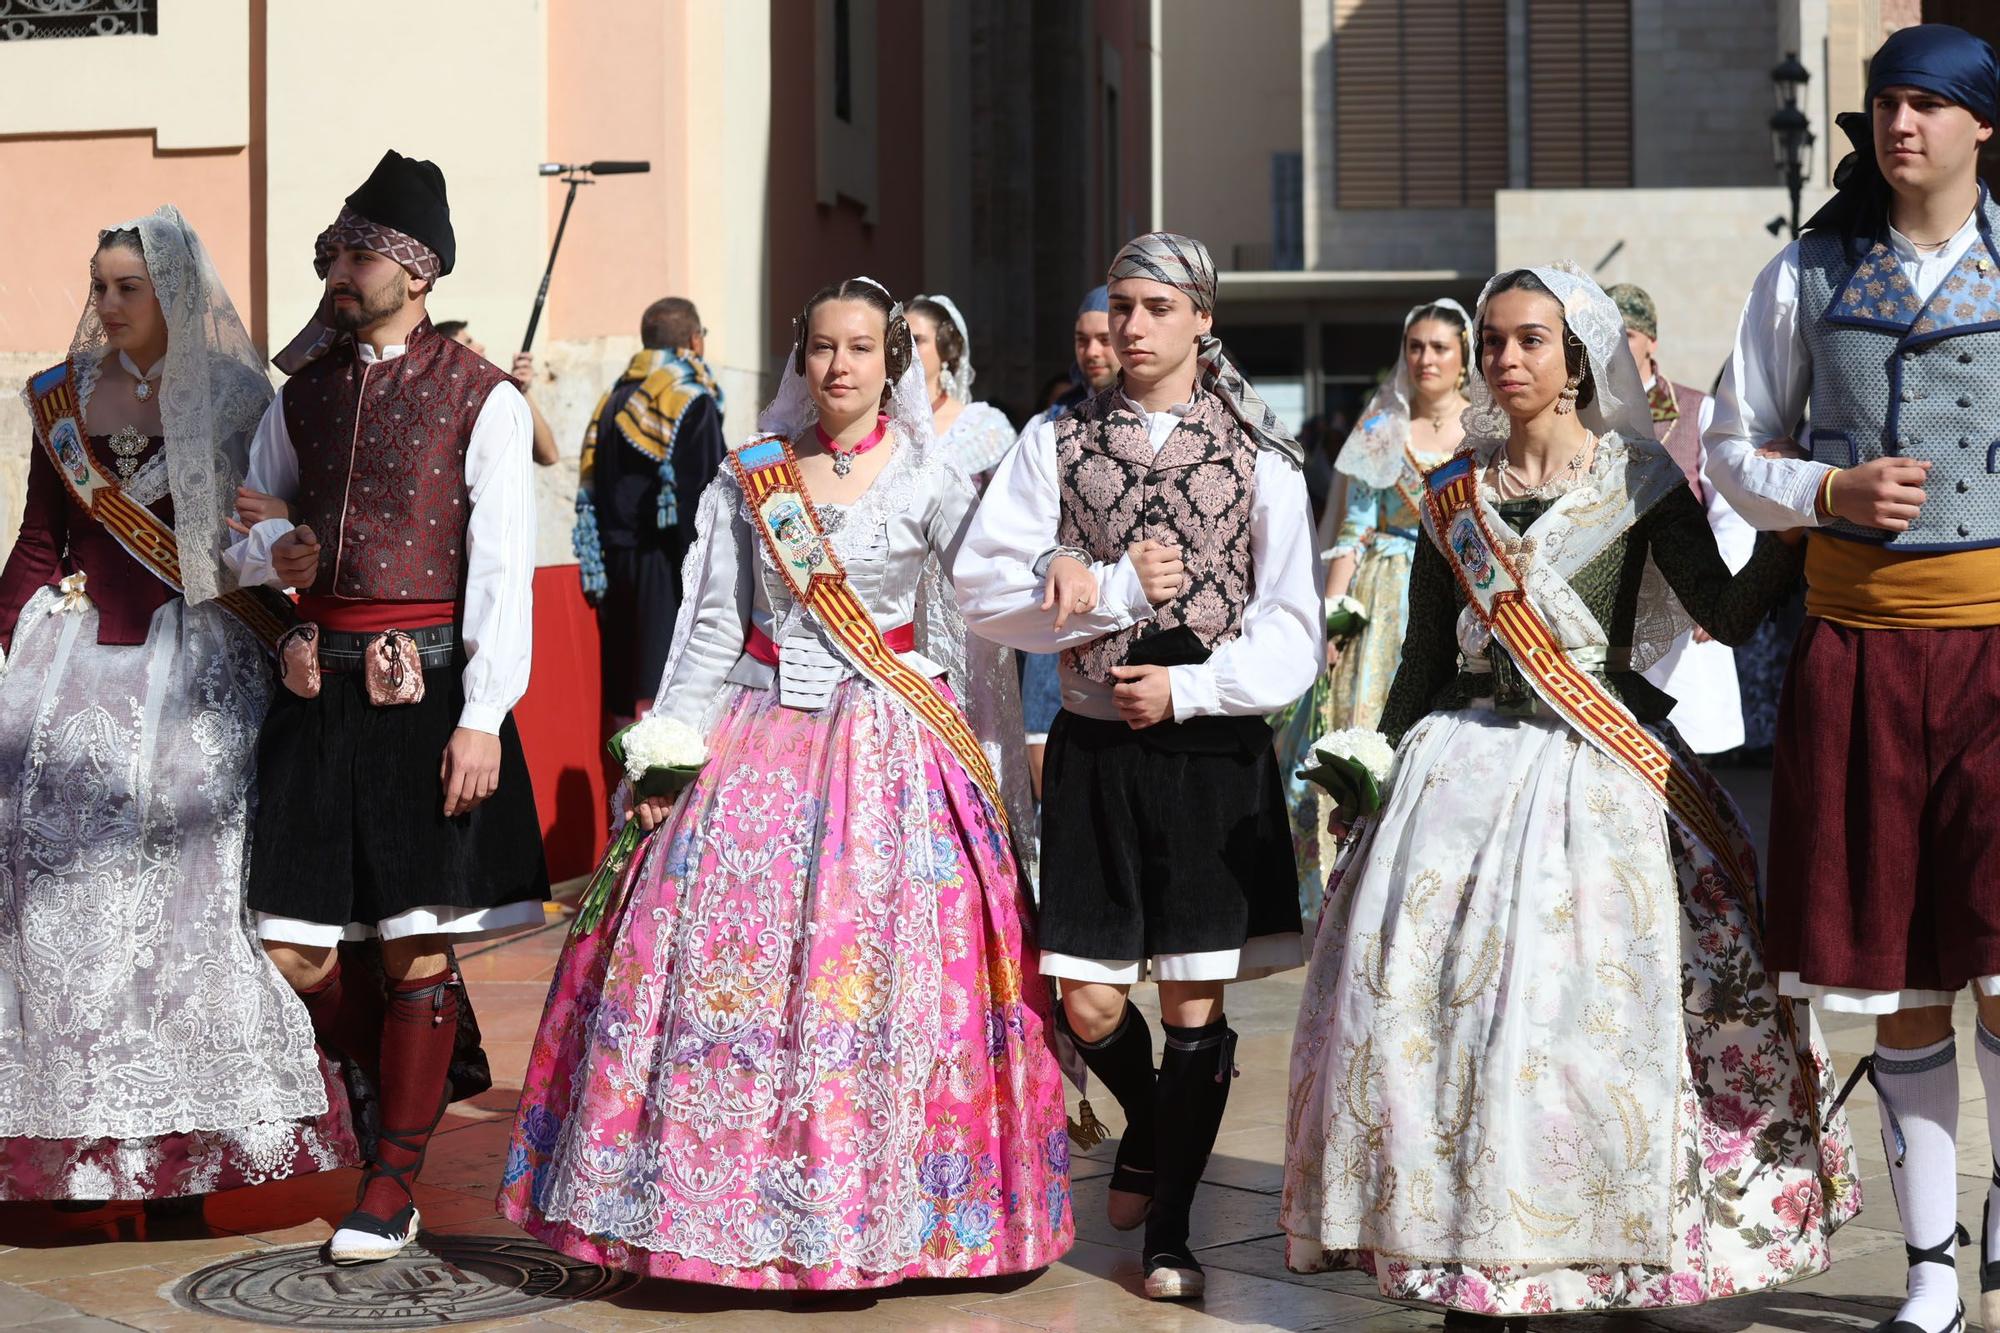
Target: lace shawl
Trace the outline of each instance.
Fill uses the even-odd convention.
[[[1394,371],[1373,394],[1360,420],[1335,458],[1335,469],[1376,491],[1393,488],[1404,466],[1413,396],[1406,357],[1400,345]],[[1402,328],[1405,339],[1419,312],[1439,306],[1458,313],[1467,332],[1464,360],[1469,381],[1474,373],[1469,334],[1476,325],[1460,304],[1449,298],[1440,298],[1414,307],[1406,314]]]
[[[274,394],[264,365],[196,232],[173,206],[166,204],[150,215],[118,224],[113,230],[136,230],[168,333],[168,353],[158,389],[169,493],[172,497],[185,597],[190,604],[206,601],[233,585],[220,560],[237,491],[246,470],[251,439]],[[94,302],[87,302],[69,349],[85,418],[104,358],[112,354]]]
[[[912,343],[909,366],[893,388],[887,413],[897,440],[897,455],[864,494],[848,506],[816,505],[833,530],[827,535],[836,553],[846,558],[860,535],[926,501],[934,487],[922,484],[930,471],[943,468],[958,470],[936,441],[924,373]],[[733,473],[726,467],[703,494],[697,517],[697,535],[683,562],[682,588],[701,588],[709,571],[756,558],[760,575],[776,572],[759,542],[742,551],[735,535],[736,524],[749,516]],[[955,683],[967,680],[967,632],[948,576],[934,550],[925,564],[916,604],[916,651],[940,666]],[[805,375],[788,359],[779,391],[757,418],[758,436],[777,434],[794,440],[818,420]],[[684,597],[654,706],[659,709],[694,628],[699,598]],[[807,610],[794,602],[771,636],[781,643]],[[713,727],[720,713],[720,700],[709,703],[703,717],[704,731]]]
[[[987,403],[971,403],[965,407],[950,429],[939,438],[939,445],[968,475],[976,477],[994,469],[1017,440],[1017,433],[1004,413]]]
[[[1595,387],[1592,403],[1578,408],[1579,421],[1600,437],[1591,470],[1564,491],[1592,487],[1595,497],[1570,507],[1570,521],[1541,540],[1535,560],[1566,574],[1564,547],[1573,541],[1579,549],[1602,545],[1584,534],[1611,523],[1623,527],[1686,479],[1675,462],[1653,437],[1651,413],[1643,383],[1625,341],[1622,315],[1599,286],[1571,264],[1530,269],[1562,305],[1565,323],[1584,345]],[[1664,656],[1694,625],[1649,554],[1643,571],[1633,628],[1632,669],[1641,672]],[[1483,487],[1489,464],[1510,433],[1511,425],[1476,365],[1468,375],[1468,408],[1464,411],[1465,446],[1476,452]],[[1479,328],[1498,276],[1482,291],[1473,328]]]

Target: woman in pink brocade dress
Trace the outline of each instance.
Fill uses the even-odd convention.
[[[1022,887],[1004,819],[952,748],[789,593],[731,467],[704,494],[684,582],[689,591],[655,711],[691,723],[706,739],[708,762],[678,799],[641,801],[636,816],[655,833],[641,848],[602,921],[566,948],[530,1062],[499,1198],[502,1211],[538,1238],[575,1257],[659,1277],[749,1288],[860,1289],[922,1277],[981,1277],[1042,1268],[1072,1245],[1066,1121]],[[859,278],[821,292],[806,308],[785,384],[758,424],[789,441],[828,547],[889,648],[944,696],[963,655],[963,630],[938,567],[950,558],[975,499],[969,480],[931,441],[929,404],[900,308],[879,285]]]

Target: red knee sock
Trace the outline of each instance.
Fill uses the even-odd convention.
[[[459,1000],[457,985],[449,971],[392,983],[381,1029],[379,1088],[381,1141],[358,1207],[374,1217],[389,1218],[411,1201],[410,1192],[428,1140],[442,1115],[449,1065],[455,1042]]]
[[[378,1080],[384,1012],[383,998],[378,987],[364,978],[356,985],[345,985],[337,953],[331,970],[321,982],[299,994],[309,1014],[318,1044],[335,1058],[348,1060],[361,1068],[372,1083]]]

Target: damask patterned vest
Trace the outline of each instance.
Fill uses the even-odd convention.
[[[1800,239],[1802,325],[1813,368],[1808,443],[1813,459],[1846,468],[1884,456],[1906,456],[1932,463],[1919,516],[1905,532],[1894,534],[1838,520],[1821,530],[1915,554],[2000,545],[2000,253],[1993,238],[2000,214],[1982,185],[1977,239],[1927,302],[1920,302],[1910,279],[1886,243],[1877,242],[1857,261],[1841,234],[1811,231]]]
[[[299,461],[300,477],[293,519],[312,528],[322,543],[318,577],[309,591],[314,595],[373,601],[447,602],[459,598],[471,504],[465,481],[465,460],[474,424],[490,392],[510,377],[479,355],[437,333],[428,319],[412,332],[404,355],[364,365],[348,338],[286,382],[282,396],[286,424]]]
[[[1148,538],[1179,544],[1188,573],[1188,585],[1169,603],[1155,607],[1155,619],[1063,653],[1066,664],[1089,679],[1108,683],[1137,638],[1185,625],[1209,650],[1238,636],[1252,589],[1250,525],[1257,446],[1213,394],[1199,389],[1189,411],[1156,455],[1152,447],[1147,416],[1130,408],[1116,388],[1102,391],[1054,423],[1061,504],[1058,543],[1087,550],[1095,561],[1115,563],[1133,542]]]
[[[1706,503],[1707,491],[1700,467],[1701,451],[1701,412],[1709,396],[1687,386],[1668,382],[1678,416],[1667,422],[1655,421],[1654,427],[1658,440],[1680,467],[1696,497]]]

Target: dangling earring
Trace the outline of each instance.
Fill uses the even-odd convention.
[[[1579,396],[1582,377],[1580,372],[1568,379],[1554,408],[1554,412],[1559,415],[1573,414]]]
[[[1455,390],[1462,392],[1468,382],[1468,371],[1462,366],[1456,377]]]

